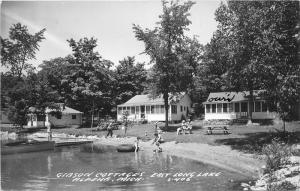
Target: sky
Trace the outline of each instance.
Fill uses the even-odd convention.
[[[28,61],[36,67],[45,60],[49,60],[57,57],[64,57],[72,53],[71,49],[68,45],[67,40],[71,38],[78,40],[83,37],[96,38],[98,45],[96,49],[103,59],[107,59],[117,64],[127,56],[135,56],[137,62],[143,62],[148,63],[150,59],[147,55],[143,54],[144,48],[144,43],[136,39],[132,28],[133,24],[137,24],[144,28],[148,28],[153,29],[159,20],[158,16],[162,13],[162,5],[160,0],[153,0],[131,1],[123,0],[121,1],[91,1],[87,2],[79,1],[3,1],[1,4],[1,37],[8,38],[9,28],[15,23],[20,22],[28,27],[30,33],[35,33],[46,27],[45,38],[40,44],[39,50],[36,54],[36,60]],[[217,26],[214,14],[220,4],[220,0],[198,0],[189,13],[192,15],[188,18],[193,21],[187,34],[189,36],[196,35],[201,44],[205,44],[209,42]]]

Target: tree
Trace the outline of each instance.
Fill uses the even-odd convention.
[[[253,92],[254,89],[266,89],[268,97],[276,100],[276,105],[279,106],[278,111],[283,110],[286,112],[292,107],[286,106],[296,101],[294,97],[299,97],[299,72],[299,61],[297,57],[298,46],[297,41],[297,35],[300,31],[296,27],[299,21],[299,3],[295,1],[228,1],[227,5],[222,3],[216,12],[216,19],[219,23],[217,33],[219,33],[221,38],[217,43],[223,47],[226,58],[228,69],[224,78],[228,80],[230,89],[237,91],[249,90],[250,94],[249,98],[250,106],[249,110],[250,120],[252,119],[253,103],[254,99]],[[293,80],[294,85],[290,85]]]
[[[24,72],[33,67],[28,61],[35,58],[35,54],[38,49],[39,51],[39,44],[44,38],[44,33],[46,29],[42,29],[42,30],[32,35],[28,31],[27,27],[21,24],[22,23],[17,23],[12,26],[9,31],[9,36],[10,40],[1,38],[1,45],[2,43],[1,52],[1,56],[2,66],[5,66],[10,69],[10,73],[20,78]]]
[[[140,94],[144,91],[146,78],[146,71],[144,67],[144,64],[140,63],[135,63],[135,58],[133,57],[128,57],[118,62],[120,63],[117,67],[115,72],[116,86],[116,104],[120,104],[125,102],[127,101],[134,96]]]
[[[31,112],[30,108],[35,108],[34,113],[41,115],[45,115],[46,108],[58,110],[58,109],[55,105],[58,99],[57,98],[58,94],[54,89],[50,87],[46,79],[42,78],[33,72],[29,72],[27,76],[20,79],[16,76],[9,74],[2,74],[1,79],[1,96],[2,98],[1,103],[3,107],[8,109],[8,117],[10,121],[17,125],[21,127],[26,124],[27,120],[27,114]]]
[[[25,83],[23,79],[20,79],[16,76],[14,76],[8,73],[4,74],[2,72],[1,77],[1,109],[4,110],[4,109],[8,111],[8,118],[13,124],[18,125],[21,127],[26,124],[27,118],[27,113],[28,109],[26,100],[28,93],[28,92],[25,87]]]
[[[98,110],[103,112],[107,111],[111,104],[112,95],[113,91],[111,87],[112,75],[109,69],[112,63],[101,59],[100,55],[96,52],[94,50],[97,45],[97,40],[93,38],[84,38],[77,41],[77,42],[73,39],[68,40],[69,44],[72,49],[73,53],[71,57],[69,57],[68,61],[70,65],[70,73],[64,77],[62,81],[62,85],[69,85],[71,89],[71,95],[69,96],[72,100],[68,100],[74,107],[81,110],[86,114],[91,112],[92,120],[91,126],[93,125],[94,111],[96,107]]]
[[[56,104],[59,102],[59,95],[57,89],[56,89],[51,86],[50,85],[49,81],[45,76],[39,75],[33,72],[30,72],[25,81],[25,87],[28,93],[27,94],[26,99],[28,107],[28,113],[32,113],[45,117],[46,113],[46,109],[52,109],[54,114],[55,113],[60,113],[61,109],[59,105]]]
[[[189,11],[194,3],[190,1],[185,2],[181,5],[178,1],[169,3],[165,1],[162,1],[163,13],[159,16],[160,20],[157,25],[153,30],[147,29],[143,29],[137,25],[133,25],[133,29],[136,37],[139,41],[143,41],[145,45],[145,53],[150,56],[152,64],[154,63],[152,70],[153,70],[152,75],[150,75],[151,79],[152,95],[156,96],[162,94],[164,102],[166,127],[168,126],[168,113],[169,107],[168,103],[169,99],[169,93],[175,94],[185,90],[191,82],[185,83],[187,78],[189,80],[189,66],[185,65],[188,63],[183,58],[183,54],[185,51],[183,50],[185,37],[184,32],[188,30],[188,25],[192,22],[188,19]]]
[[[270,27],[263,32],[269,38],[264,38],[263,44],[270,48],[263,52],[266,65],[266,70],[271,78],[273,80],[265,80],[264,83],[267,90],[267,96],[270,100],[274,100],[273,102],[281,119],[283,120],[283,130],[285,133],[285,121],[289,121],[295,118],[295,109],[300,102],[300,83],[299,44],[300,40],[299,36],[300,32],[300,24],[299,20],[300,8],[299,2],[293,1],[287,2],[274,2],[269,4],[264,8],[265,14],[271,15],[266,19],[266,25]]]
[[[71,99],[70,97],[72,93],[71,89],[68,83],[62,83],[63,81],[65,76],[70,75],[71,75],[70,70],[71,66],[68,61],[71,57],[72,56],[68,56],[63,58],[60,57],[52,59],[47,61],[43,61],[43,63],[38,67],[41,69],[38,73],[38,76],[42,79],[46,80],[48,82],[48,86],[57,91],[57,95],[59,96],[58,101],[58,102],[63,103]]]
[[[19,100],[15,101],[14,105],[11,105],[9,106],[8,119],[14,123],[15,125],[19,125],[22,129],[24,124],[25,125],[27,121],[27,118],[28,108],[24,99]]]

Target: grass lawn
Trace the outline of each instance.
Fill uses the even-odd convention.
[[[176,130],[181,124],[170,124],[168,129],[164,130],[162,137],[165,141],[190,142],[199,143],[206,143],[212,145],[229,145],[234,149],[249,153],[261,153],[262,147],[266,144],[271,143],[273,138],[277,138],[290,144],[300,143],[300,122],[291,122],[286,124],[286,128],[287,134],[283,135],[282,130],[282,125],[251,126],[241,125],[234,125],[229,128],[231,133],[227,135],[223,135],[222,131],[216,132],[212,135],[207,135],[206,130],[202,126],[202,121],[193,121],[193,133],[184,135],[176,135]],[[140,124],[138,125],[133,125],[130,129],[128,127],[127,136],[138,136],[142,138],[142,140],[153,139],[154,137],[154,124]],[[57,129],[53,129],[53,132],[58,133],[63,133],[77,135],[96,135],[100,137],[107,135],[107,131],[96,131],[96,128],[59,128]],[[124,136],[124,131],[119,128],[119,130],[114,130],[113,133],[121,137]],[[165,125],[161,122],[158,126],[162,127]],[[42,129],[41,132],[46,132],[46,129]],[[148,136],[145,136],[146,132]]]
[[[212,145],[229,145],[234,149],[249,153],[261,153],[262,147],[266,144],[271,143],[272,139],[277,138],[290,144],[300,143],[300,122],[295,122],[287,123],[286,128],[287,134],[283,135],[282,130],[282,125],[253,126],[240,125],[236,125],[230,126],[230,134],[226,135],[223,134],[222,131],[216,132],[212,135],[207,135],[206,130],[202,126],[202,121],[193,121],[193,133],[184,135],[177,135],[176,130],[181,124],[171,124],[168,129],[165,129],[162,136],[165,141],[189,142],[200,143],[206,143]],[[128,128],[127,135],[130,136],[138,136],[145,140],[154,139],[154,124],[141,124],[137,125],[134,125],[130,128]],[[72,128],[65,128],[61,129],[54,129],[54,132],[65,133],[79,135],[93,135],[104,136],[108,133],[105,131],[96,131],[95,128],[82,128],[78,129]],[[119,136],[124,136],[124,131],[119,128],[119,130],[114,130],[113,133]],[[165,125],[161,122],[158,126],[162,127]],[[144,135],[147,133],[147,136]]]

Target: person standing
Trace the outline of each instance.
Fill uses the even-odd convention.
[[[48,141],[51,141],[52,139],[52,133],[50,124],[47,128],[48,137]]]
[[[187,125],[187,129],[189,132],[190,135],[192,132],[192,123],[191,119],[188,119]]]
[[[107,133],[106,137],[108,137],[110,135],[111,138],[113,134],[113,124],[112,126],[113,122],[110,122],[107,128],[108,133]]]
[[[153,144],[157,145],[156,146],[156,149],[152,150],[155,152],[162,152],[162,148],[160,146],[158,133],[155,133],[154,135],[155,137],[152,143]]]
[[[135,142],[135,152],[138,152],[139,148],[139,143],[140,137],[137,137],[137,138]]]
[[[125,120],[123,128],[124,128],[124,137],[128,136],[127,135],[128,123],[128,122],[129,121]]]

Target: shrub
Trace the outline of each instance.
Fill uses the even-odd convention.
[[[294,190],[297,188],[294,185],[287,181],[285,181],[279,184],[269,184],[267,187],[267,191],[283,191]]]
[[[291,147],[281,142],[277,139],[276,138],[272,140],[271,144],[264,146],[262,151],[263,153],[266,157],[266,167],[264,171],[264,173],[271,173],[277,170],[282,166],[285,164],[287,164],[292,153]]]

